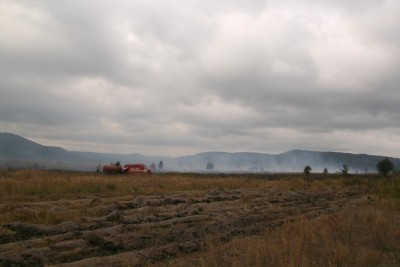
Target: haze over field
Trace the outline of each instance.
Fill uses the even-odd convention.
[[[231,173],[238,172],[242,173],[249,172],[257,173],[272,172],[303,172],[305,166],[312,166],[313,172],[322,173],[325,169],[330,173],[334,173],[343,169],[343,164],[347,164],[350,173],[374,173],[378,162],[382,160],[384,156],[333,152],[324,152],[300,150],[293,150],[278,154],[273,154],[242,152],[231,153],[223,152],[206,152],[176,157],[168,157],[157,155],[149,156],[138,154],[123,154],[68,151],[60,147],[47,146],[33,142],[20,136],[8,133],[0,133],[0,169],[47,169],[93,171],[97,169],[99,165],[107,165],[118,161],[122,164],[143,163],[149,167],[154,163],[153,171],[166,172],[222,172]],[[389,158],[395,166],[395,170],[399,170],[400,158]],[[163,166],[160,170],[159,163],[163,161]]]
[[[400,69],[400,1],[393,0],[341,1],[288,1],[210,1],[206,0],[170,1],[30,1],[6,0],[0,3],[0,132],[11,132],[47,145],[59,146],[71,151],[89,151],[115,153],[138,153],[148,155],[178,156],[208,151],[280,153],[293,149],[362,153],[400,157],[400,78],[398,74]]]

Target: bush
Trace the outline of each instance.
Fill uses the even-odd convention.
[[[384,158],[384,159],[378,162],[377,164],[377,168],[378,172],[382,174],[383,176],[387,176],[392,170],[393,172],[394,166],[394,165],[388,158]]]

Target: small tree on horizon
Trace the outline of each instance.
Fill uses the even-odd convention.
[[[329,174],[328,173],[328,169],[326,168],[324,168],[323,173],[325,175]]]
[[[393,172],[394,166],[394,165],[388,158],[384,158],[384,159],[378,162],[377,164],[377,168],[378,172],[382,174],[382,175],[386,177],[392,170]]]
[[[158,166],[160,170],[162,170],[164,165],[162,160],[160,161]]]
[[[303,172],[306,177],[306,179],[309,183],[310,181],[310,176],[312,168],[308,165],[306,166],[305,167],[303,171]]]
[[[340,171],[341,174],[347,177],[349,174],[349,170],[348,163],[347,165],[346,163],[341,166],[343,167]]]

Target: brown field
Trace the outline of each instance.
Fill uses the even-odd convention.
[[[232,174],[161,174],[130,176],[110,176],[82,173],[47,171],[0,171],[0,266],[243,266],[400,266],[400,177],[382,178],[378,176],[352,176],[348,177],[311,175],[312,182],[305,182],[302,175]]]

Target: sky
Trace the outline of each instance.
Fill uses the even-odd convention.
[[[60,146],[68,150],[168,156],[179,156],[208,151],[280,153],[293,149],[362,153],[400,157],[400,0],[327,0],[323,1],[301,0],[223,0],[219,1],[203,0],[168,1],[160,0],[110,1],[94,0],[44,1],[0,0],[0,132],[14,133],[45,145]]]

